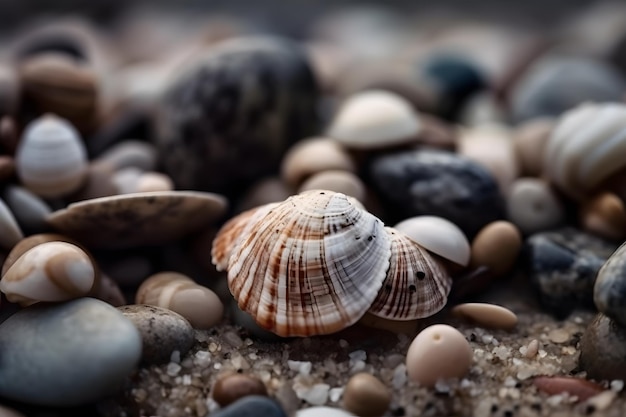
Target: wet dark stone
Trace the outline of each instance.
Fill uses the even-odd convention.
[[[580,348],[579,367],[586,372],[588,377],[597,380],[622,380],[626,379],[626,328],[620,325],[602,313],[599,313],[587,328],[580,342]]]
[[[626,244],[622,244],[609,258],[599,271],[594,286],[594,301],[596,306],[599,311],[614,319],[622,325],[626,326]]]
[[[238,195],[243,189],[262,176],[276,173],[283,154],[291,144],[316,132],[318,119],[317,112],[319,97],[318,86],[304,51],[296,44],[279,38],[267,37],[227,39],[200,55],[184,69],[165,94],[155,118],[155,133],[163,170],[173,178],[177,189],[193,189],[217,192],[230,196]]]
[[[578,58],[551,57],[539,61],[528,70],[515,87],[511,98],[512,113],[514,121],[519,123],[534,118],[544,116],[558,116],[565,111],[584,102],[590,101],[595,102],[622,101],[623,92],[626,88],[626,81],[616,70],[600,61],[590,59]]]
[[[540,301],[543,307],[559,318],[564,318],[576,308],[593,308],[593,288],[596,275],[604,263],[615,249],[617,245],[573,228],[565,228],[555,231],[538,233],[530,236],[527,240],[523,251],[523,261],[526,268],[531,282],[538,292]]]
[[[227,407],[221,409],[211,414],[213,417],[257,417],[261,416],[266,417],[286,417],[285,412],[277,402],[264,396],[247,396],[233,403]]]
[[[390,215],[386,222],[391,224],[406,218],[421,215],[436,215],[450,220],[462,229],[470,239],[483,227],[490,222],[504,218],[504,201],[494,177],[482,166],[462,156],[446,151],[422,149],[398,152],[377,157],[370,165],[369,176],[384,205]]]

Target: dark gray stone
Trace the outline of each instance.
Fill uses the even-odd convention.
[[[451,152],[436,150],[409,150],[385,155],[375,158],[371,164],[369,172],[372,183],[379,194],[391,219],[386,219],[386,223],[395,222],[410,217],[421,215],[435,215],[448,219],[457,225],[471,238],[484,226],[493,221],[504,218],[504,201],[495,179],[485,168],[473,161]]]
[[[524,262],[528,272],[531,282],[538,291],[541,304],[552,313],[563,318],[577,308],[593,308],[593,288],[596,275],[604,263],[615,249],[617,244],[583,232],[573,228],[565,228],[555,231],[538,233],[530,236],[526,241],[523,253]]]
[[[123,314],[135,325],[141,334],[143,343],[142,360],[145,364],[156,364],[168,362],[173,352],[178,351],[182,357],[190,350],[194,342],[194,330],[189,321],[176,312],[160,307],[142,304],[117,307]]]
[[[590,324],[581,338],[580,347],[579,367],[586,372],[588,377],[599,380],[622,380],[626,379],[626,328],[620,325],[602,313],[599,313]]]
[[[156,117],[156,139],[163,168],[173,179],[178,189],[196,189],[217,192],[231,196],[237,194],[262,176],[276,172],[283,154],[291,144],[314,133],[317,128],[318,87],[304,51],[296,44],[284,39],[268,37],[230,39],[211,47],[184,70],[167,91]]]
[[[141,357],[141,337],[136,327],[116,309],[105,302],[90,298],[84,298],[64,303],[54,304],[37,304],[19,311],[0,325],[0,396],[30,404],[57,406],[70,406],[86,404],[112,394],[135,369]]]
[[[267,397],[261,396],[247,396],[224,408],[210,415],[214,417],[287,417],[284,411],[277,402]]]
[[[599,311],[614,319],[622,325],[626,326],[626,243],[620,246],[609,258],[599,270],[594,286],[594,301],[596,306]]]

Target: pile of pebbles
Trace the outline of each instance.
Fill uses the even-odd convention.
[[[452,17],[400,17],[375,9],[333,14],[312,23],[310,38],[298,41],[262,31],[252,22],[235,19],[198,20],[184,28],[171,14],[130,14],[105,31],[79,19],[58,20],[26,29],[1,43],[0,78],[0,293],[0,415],[67,415],[72,412],[106,416],[219,416],[319,417],[431,415],[515,416],[621,414],[626,366],[626,246],[626,157],[626,93],[625,40],[626,7],[602,5],[544,32]],[[250,210],[314,190],[336,193],[414,241],[441,270],[447,304],[434,307],[430,317],[400,321],[366,313],[338,333],[282,337],[269,331],[249,303],[231,296],[228,273],[216,260],[213,242],[221,227],[237,215],[259,217]],[[399,288],[418,295],[423,275],[406,279],[418,284]],[[231,239],[245,239],[258,231],[242,226]]]

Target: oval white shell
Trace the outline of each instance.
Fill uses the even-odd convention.
[[[386,230],[391,238],[391,259],[389,271],[380,291],[369,311],[372,315],[392,320],[413,320],[430,316],[441,310],[445,306],[452,284],[452,280],[445,268],[438,260],[404,234],[392,228],[387,227]]]
[[[229,287],[241,309],[252,315],[259,325],[281,336],[303,336],[333,333],[353,324],[367,311],[377,295],[389,266],[391,251],[391,242],[380,220],[355,205],[343,194],[317,190],[293,196],[281,203],[260,207],[258,213],[243,213],[244,221],[233,220],[224,226],[214,241],[214,261],[223,267],[227,256]],[[232,238],[239,234],[239,239]]]
[[[89,256],[82,250],[76,246],[65,242],[49,242],[38,245],[24,253],[6,272],[0,281],[0,289],[10,302],[17,302],[23,305],[29,305],[41,301],[62,301],[82,297],[90,293],[96,280],[96,273],[95,268]]]
[[[603,103],[601,104],[585,104],[577,107],[565,113],[559,120],[548,142],[544,156],[543,165],[544,172],[550,180],[571,196],[580,198],[587,191],[598,185],[605,179],[620,169],[626,149],[626,105],[614,103]]]
[[[49,198],[61,197],[69,194],[79,189],[86,179],[88,162],[85,147],[77,130],[68,122],[58,117],[51,115],[46,115],[28,124],[16,151],[15,159],[17,175],[22,183],[34,193],[42,197]]]

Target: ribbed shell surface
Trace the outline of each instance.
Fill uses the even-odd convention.
[[[447,298],[453,281],[440,261],[404,234],[388,226],[385,230],[391,238],[391,256],[390,265],[386,278],[378,295],[370,308],[369,313],[386,319],[397,320],[411,320],[431,316],[443,308],[447,302]]]
[[[391,253],[390,239],[379,219],[356,206],[344,194],[315,190],[293,196],[267,210],[265,205],[257,210],[266,210],[264,215],[251,215],[240,240],[233,245],[228,264],[229,287],[240,307],[254,317],[259,325],[281,336],[304,336],[333,333],[353,324],[367,311],[376,297],[385,278]],[[219,245],[223,236],[228,236],[228,228],[218,234],[215,245]]]

